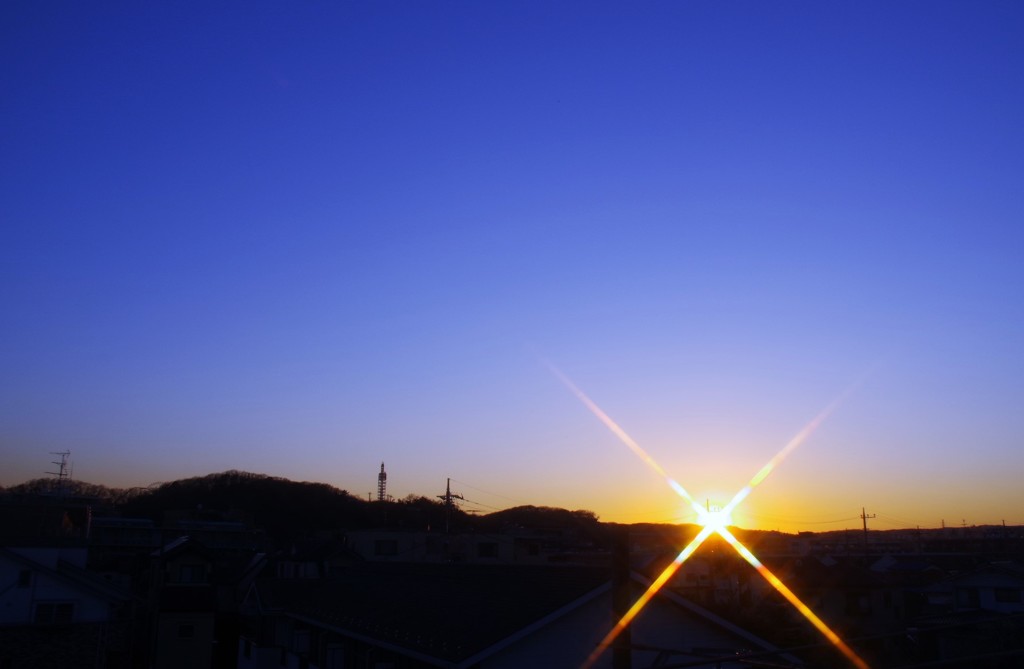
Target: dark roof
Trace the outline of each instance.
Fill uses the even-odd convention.
[[[151,553],[151,557],[169,557],[190,548],[194,548],[198,545],[189,535],[182,535],[165,544],[162,545]]]
[[[604,586],[609,580],[608,569],[553,566],[496,566],[455,564],[365,563],[350,566],[328,580],[263,580],[256,583],[263,608],[281,610],[294,617],[374,639],[446,661],[460,661],[495,644]]]

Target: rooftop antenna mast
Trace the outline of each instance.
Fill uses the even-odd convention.
[[[44,472],[57,478],[56,492],[61,496],[65,495],[67,483],[70,479],[70,472],[68,464],[68,460],[70,455],[70,450],[58,452],[50,452],[51,455],[59,456],[59,460],[55,460],[50,463],[58,466],[58,471],[54,472],[50,471]]]

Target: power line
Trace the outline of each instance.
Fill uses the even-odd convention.
[[[482,493],[507,500],[520,505],[530,505],[530,503],[488,491],[459,480],[452,478],[451,480],[464,487],[472,489]]]
[[[856,516],[825,520],[806,520],[800,517],[786,516],[778,516],[755,514],[746,514],[750,519],[758,521],[764,521],[797,525],[813,525],[830,524],[842,522],[847,522],[859,519],[861,516]]]
[[[502,511],[506,509],[501,507],[496,507],[472,500],[467,498],[463,498],[464,502],[475,505],[490,509],[494,511]]]

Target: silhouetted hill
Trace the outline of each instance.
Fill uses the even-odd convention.
[[[214,519],[220,514],[231,512],[243,512],[251,515],[256,525],[266,530],[272,537],[283,538],[314,530],[368,525],[372,520],[366,503],[344,491],[324,483],[296,482],[281,478],[239,471],[228,471],[161,484],[129,499],[120,509],[125,516],[148,517],[159,523],[167,511],[191,510],[199,517]]]
[[[65,481],[61,490],[53,478],[32,480],[0,491],[0,495],[10,498],[25,495],[62,495],[90,498],[126,517],[150,518],[159,525],[183,516],[193,520],[248,520],[265,531],[272,541],[281,544],[313,532],[385,527],[399,529],[440,531],[447,527],[456,532],[496,532],[519,527],[543,530],[571,531],[580,536],[598,540],[604,536],[603,526],[591,511],[532,506],[521,506],[481,516],[470,515],[456,507],[448,508],[440,501],[428,497],[411,495],[399,501],[368,501],[325,483],[299,482],[267,475],[233,470],[165,483],[145,489],[119,489],[78,481]]]
[[[593,512],[585,510],[569,510],[551,507],[526,505],[498,511],[476,518],[475,528],[481,531],[494,532],[520,527],[541,530],[573,531],[596,540],[603,540],[606,536],[606,528]]]

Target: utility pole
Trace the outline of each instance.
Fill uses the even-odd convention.
[[[464,500],[463,496],[459,494],[453,494],[450,489],[450,478],[447,478],[446,491],[444,495],[439,495],[438,498],[444,500],[445,512],[445,531],[448,535],[450,528],[450,522],[451,510],[454,508],[455,504],[454,500]]]
[[[863,506],[862,511],[861,517],[863,525],[863,531],[864,553],[866,560],[868,549],[868,531],[867,520],[871,518],[875,518],[876,514],[867,515]]]

